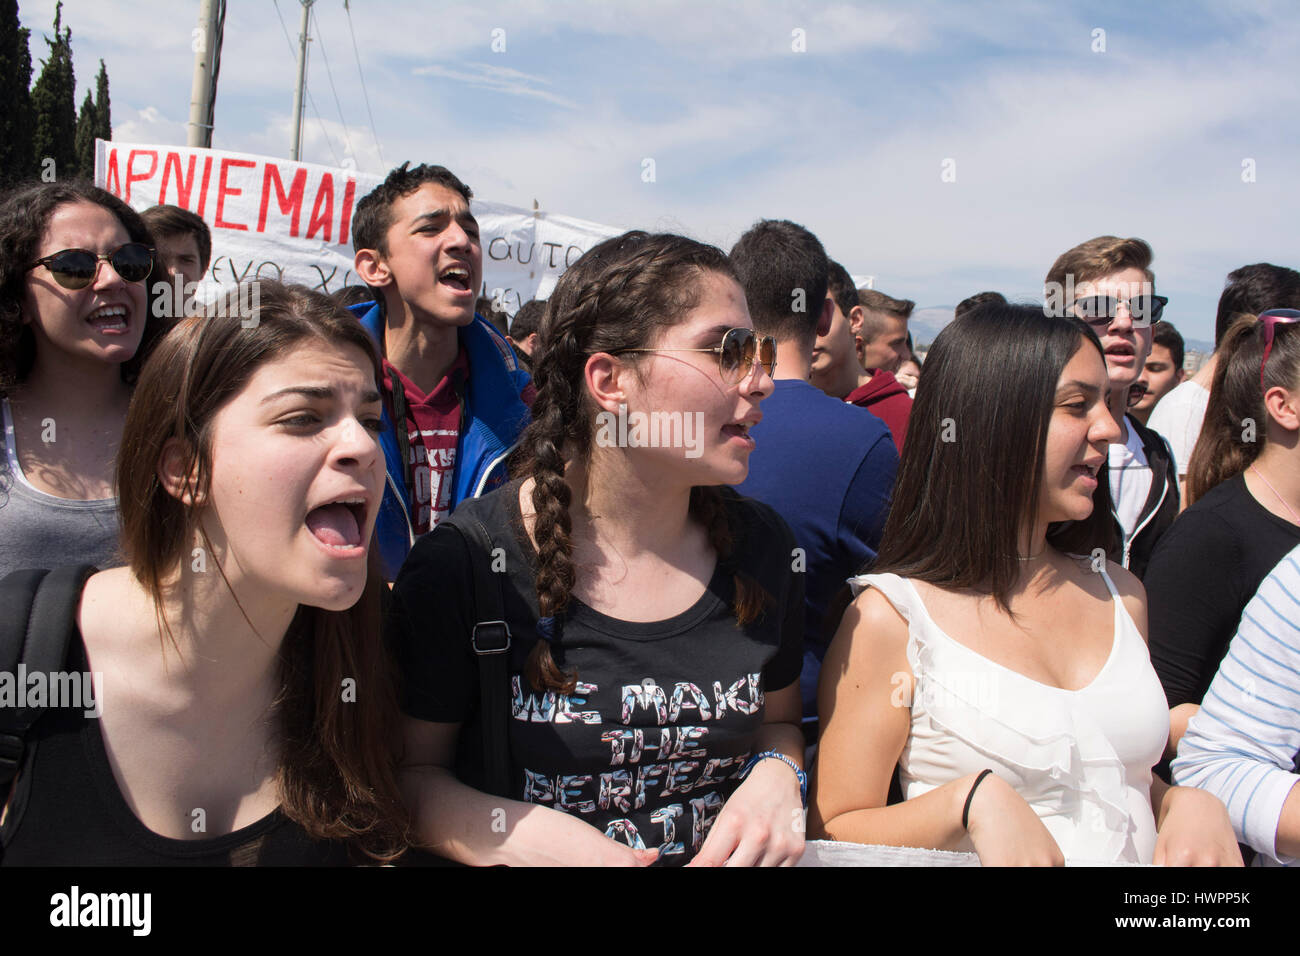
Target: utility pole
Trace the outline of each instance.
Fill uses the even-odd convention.
[[[307,59],[307,48],[310,10],[315,0],[300,0],[302,7],[297,83],[295,87],[293,129],[290,158],[296,162],[300,157],[303,107],[303,99],[305,86]]]
[[[187,127],[187,146],[209,148],[211,144],[217,73],[219,66],[224,22],[225,0],[200,0],[198,24],[193,33],[192,46],[195,54],[189,120]]]

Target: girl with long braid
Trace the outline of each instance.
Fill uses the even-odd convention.
[[[406,726],[403,786],[420,844],[442,856],[468,864],[792,865],[802,852],[804,781],[798,681],[801,660],[803,584],[791,533],[775,512],[724,487],[745,479],[761,400],[773,391],[774,342],[755,336],[741,287],[720,250],[682,237],[631,232],[594,247],[560,279],[541,325],[534,420],[521,439],[511,484],[459,507],[450,520],[417,542],[395,583],[388,630],[402,665]],[[485,566],[496,572],[509,631],[509,767],[504,797],[486,793],[479,672],[471,636],[485,609],[476,607],[474,577]],[[488,537],[488,551],[470,530],[476,521]]]

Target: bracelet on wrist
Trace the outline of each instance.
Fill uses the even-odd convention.
[[[752,756],[741,772],[738,779],[742,781],[747,777],[752,769],[761,761],[768,758],[778,759],[788,765],[795,773],[799,782],[802,806],[807,809],[807,774],[790,758],[786,755],[776,751],[768,750]]]
[[[961,822],[963,830],[968,832],[969,813],[976,790],[986,777],[994,772],[990,769],[984,769],[978,776],[972,785],[969,792],[964,805]]]

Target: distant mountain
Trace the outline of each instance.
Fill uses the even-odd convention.
[[[908,322],[909,329],[916,347],[929,346],[938,334],[953,318],[954,306],[932,306],[928,307],[919,307],[914,310]]]

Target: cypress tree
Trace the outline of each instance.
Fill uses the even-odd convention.
[[[75,83],[70,42],[71,28],[64,28],[61,35],[61,0],[56,5],[53,40],[45,39],[49,49],[49,56],[31,93],[31,102],[36,117],[33,138],[33,157],[37,174],[43,178],[68,179],[77,176]],[[51,171],[48,161],[55,161]]]
[[[29,30],[19,25],[17,0],[0,0],[0,188],[14,184],[32,175],[32,144],[33,118],[29,91],[32,70],[29,46]]]
[[[100,59],[100,70],[97,78],[95,103],[96,119],[95,136],[106,141],[112,138],[111,112],[109,90],[109,82],[104,61]]]
[[[95,163],[95,145],[96,129],[98,117],[96,107],[89,90],[87,90],[76,125],[75,146],[76,158],[79,174],[93,178]]]

